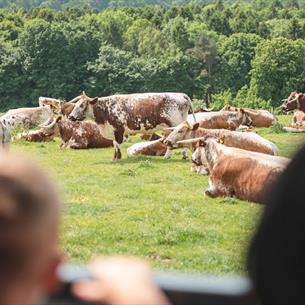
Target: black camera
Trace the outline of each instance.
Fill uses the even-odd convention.
[[[155,282],[165,294],[173,305],[184,305],[188,304],[199,305],[211,304],[234,305],[238,304],[243,305],[252,305],[257,303],[253,291],[251,282],[248,278],[240,277],[213,276],[192,274],[174,273],[158,272],[153,274]],[[61,288],[56,295],[51,296],[47,302],[47,305],[85,305],[85,303],[75,298],[71,293],[71,285],[81,280],[92,280],[93,277],[86,267],[75,266],[71,265],[62,265],[58,270],[58,276],[62,284]]]

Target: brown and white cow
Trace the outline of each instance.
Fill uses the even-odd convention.
[[[61,110],[62,105],[66,103],[66,101],[64,100],[52,98],[46,97],[39,97],[39,101],[38,102],[40,107],[49,106],[50,106],[54,114],[59,114]]]
[[[252,123],[250,116],[245,113],[242,108],[238,111],[234,112],[228,111],[206,112],[195,113],[196,121],[200,123],[200,127],[210,129],[226,129],[235,130],[241,125],[245,125],[250,126]],[[194,118],[190,114],[186,120],[190,123],[195,123]]]
[[[45,132],[52,133],[56,136],[59,135],[64,143],[61,144],[61,148],[83,149],[90,148],[102,148],[109,147],[113,146],[113,141],[103,137],[99,128],[98,125],[93,122],[86,121],[86,122],[79,121],[73,122],[65,118],[59,117],[50,119],[41,126]]]
[[[22,140],[20,139],[30,142],[49,142],[53,140],[55,136],[55,134],[53,131],[49,131],[42,129],[40,130],[34,130],[26,131],[17,135],[15,138],[17,140]]]
[[[44,106],[42,107],[26,108],[22,108],[14,109],[10,110],[1,117],[2,120],[6,120],[10,124],[12,129],[17,128],[23,128],[25,129],[34,128],[45,122],[53,113],[50,106]]]
[[[181,147],[181,145],[187,145],[187,143],[182,144],[182,141],[189,140],[194,138],[209,137],[216,137],[214,138],[225,137],[225,145],[239,148],[251,151],[254,151],[273,155],[277,155],[277,148],[274,143],[267,140],[254,132],[250,132],[234,131],[222,129],[207,129],[199,127],[200,123],[199,122],[192,125],[187,122],[184,122],[179,125],[173,129],[173,130],[167,137],[164,142],[170,149],[177,148]],[[165,156],[170,158],[170,153]],[[190,145],[186,146],[190,148]]]
[[[164,156],[167,150],[167,146],[163,143],[163,138],[162,138],[155,140],[151,141],[143,142],[136,143],[127,149],[127,154],[128,156],[141,155],[160,156]]]
[[[137,132],[152,132],[160,128],[176,126],[182,122],[187,118],[188,112],[191,107],[191,100],[186,94],[180,93],[147,93],[123,95],[115,95],[107,97],[95,98],[89,98],[83,93],[69,117],[72,120],[78,120],[91,119],[100,125],[102,132],[105,138],[113,139],[115,148],[114,160],[121,159],[121,145],[124,139],[124,134],[131,134]]]
[[[251,118],[251,125],[254,127],[269,127],[276,123],[277,122],[277,118],[271,113],[269,111],[260,109],[240,108],[228,105],[227,105],[220,111],[226,111],[237,112],[241,110],[242,109],[245,113],[247,115]]]
[[[287,112],[292,111],[296,109],[300,110],[304,112],[305,112],[305,94],[303,93],[298,93],[294,91],[293,90],[287,99],[282,100],[283,104],[280,107],[283,111],[287,113]]]
[[[219,144],[216,139],[210,138],[206,140],[199,141],[197,148],[193,154],[192,159],[197,163],[207,160],[208,167],[210,174],[209,183],[209,187],[205,192],[206,195],[212,197],[227,197],[236,196],[238,199],[262,203],[268,186],[276,180],[283,171],[289,162],[289,159],[281,157],[264,154],[256,152],[252,152]]]

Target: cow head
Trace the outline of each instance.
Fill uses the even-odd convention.
[[[59,131],[58,124],[56,124],[62,120],[62,116],[57,116],[59,117],[51,117],[44,123],[39,126],[40,127],[41,127],[43,131],[47,134],[54,134],[58,135],[59,133]]]
[[[252,125],[252,121],[251,116],[242,108],[237,109],[239,110],[234,110],[238,112],[238,117],[241,118],[241,123],[240,125],[250,126]]]
[[[79,120],[81,121],[85,119],[94,119],[93,113],[92,106],[97,102],[98,98],[89,98],[83,91],[83,94],[76,99],[78,100],[74,99],[73,101],[76,101],[74,108],[68,117],[70,120],[75,121]]]
[[[300,107],[300,97],[305,94],[299,94],[293,90],[287,99],[282,100],[283,104],[279,107],[285,112],[288,112],[293,110],[301,108]]]
[[[177,147],[177,142],[192,138],[192,132],[197,130],[199,127],[199,123],[196,123],[192,125],[186,121],[173,128],[170,128],[172,131],[169,135],[164,141],[164,145],[165,144],[169,147]]]

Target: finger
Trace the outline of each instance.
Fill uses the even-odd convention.
[[[105,297],[105,292],[103,288],[100,284],[101,283],[93,281],[83,282],[75,283],[72,287],[72,293],[78,298],[87,302],[97,302],[101,303],[104,301]]]

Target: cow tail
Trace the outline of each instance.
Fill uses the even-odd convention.
[[[185,97],[189,103],[191,112],[192,112],[193,117],[195,124],[197,122],[194,111],[193,107],[192,102],[189,96],[185,95]]]

